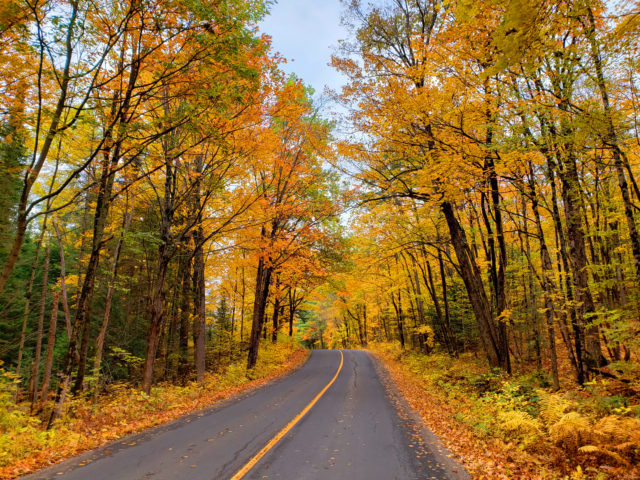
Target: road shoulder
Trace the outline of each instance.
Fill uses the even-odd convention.
[[[445,446],[441,439],[437,436],[428,428],[420,414],[412,407],[407,399],[400,390],[389,371],[380,358],[373,351],[366,350],[371,357],[377,373],[392,403],[396,408],[401,417],[407,420],[413,430],[412,434],[423,442],[436,459],[438,463],[447,473],[448,477],[452,480],[470,480],[472,477],[465,469],[463,465],[456,459],[454,454]]]

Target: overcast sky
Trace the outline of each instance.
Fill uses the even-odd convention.
[[[326,86],[338,90],[344,82],[338,73],[328,65],[331,55],[338,44],[338,40],[346,38],[346,31],[340,24],[342,8],[339,0],[279,0],[271,9],[271,13],[260,25],[262,31],[272,37],[274,51],[278,52],[289,62],[281,67],[285,72],[294,73],[306,83],[316,89],[316,95],[321,94]]]

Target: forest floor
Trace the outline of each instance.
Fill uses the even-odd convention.
[[[633,368],[620,374],[623,382],[598,379],[580,389],[569,378],[563,379],[561,391],[553,392],[544,374],[536,372],[506,376],[488,370],[485,363],[472,354],[464,354],[455,359],[439,354],[428,355],[401,350],[396,344],[376,344],[369,347],[387,368],[395,384],[427,425],[459,459],[475,479],[574,479],[640,479],[640,372]]]
[[[204,389],[193,383],[182,386],[158,384],[148,396],[130,384],[110,385],[110,392],[94,399],[84,395],[67,402],[65,414],[50,431],[44,429],[41,419],[28,414],[29,405],[13,405],[9,381],[0,384],[0,394],[0,479],[10,479],[36,470],[134,433],[168,422],[184,415],[204,409],[230,397],[259,387],[300,367],[307,360],[309,352],[293,342],[288,343],[266,344],[261,349],[258,363],[249,376],[246,371],[244,357],[220,372],[207,374]]]

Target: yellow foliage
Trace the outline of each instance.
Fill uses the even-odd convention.
[[[541,401],[541,405],[542,407],[539,415],[544,424],[548,426],[555,424],[562,418],[569,406],[565,399],[558,395],[550,394],[544,396]]]
[[[587,445],[580,447],[578,450],[582,453],[595,453],[600,451],[599,447],[591,445]]]
[[[620,417],[611,415],[603,418],[592,425],[585,417],[576,412],[569,412],[561,417],[555,424],[550,427],[551,438],[554,443],[570,452],[604,456],[620,465],[627,465],[637,457],[640,450],[640,419],[636,418]]]
[[[533,442],[537,441],[542,433],[542,426],[538,420],[533,418],[525,412],[516,410],[512,410],[499,413],[498,417],[500,428],[511,437],[518,440],[524,448]]]
[[[549,429],[552,441],[557,445],[566,449],[570,452],[577,452],[579,448],[587,443],[591,443],[593,436],[593,432],[589,420],[581,415],[577,412],[569,412],[565,414],[553,425]]]
[[[618,459],[618,454],[624,455],[629,460],[638,460],[640,457],[640,418],[622,417],[611,415],[601,419],[595,424],[594,429],[599,435],[603,444],[607,446],[606,452],[610,457],[614,457],[622,463],[628,463],[621,458]]]

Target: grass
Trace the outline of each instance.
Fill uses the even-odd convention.
[[[262,385],[299,367],[307,358],[308,352],[295,343],[291,342],[273,345],[266,343],[261,349],[257,365],[248,375],[244,365],[244,359],[230,365],[221,372],[207,374],[204,389],[193,382],[184,386],[161,384],[155,386],[149,396],[129,384],[120,384],[112,387],[109,394],[103,395],[94,400],[82,395],[66,403],[64,415],[51,430],[45,431],[40,418],[29,415],[28,405],[13,403],[13,377],[5,372],[0,372],[0,479],[10,479],[36,470],[123,437],[175,419],[186,414],[203,409],[231,396]]]

